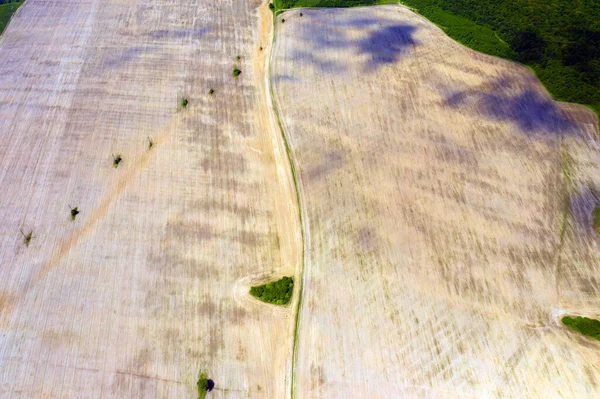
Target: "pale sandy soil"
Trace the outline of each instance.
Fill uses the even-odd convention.
[[[290,366],[293,322],[291,308],[274,309],[238,294],[257,278],[293,274],[299,264],[301,244],[295,195],[279,131],[272,129],[273,119],[268,108],[264,54],[257,49],[270,43],[269,21],[261,26],[257,9],[260,1],[204,0],[197,2],[150,1],[54,1],[27,0],[0,40],[0,355],[0,398],[70,398],[194,398],[197,374],[201,369],[217,382],[211,397],[284,398]],[[26,247],[18,230],[34,231],[30,247]],[[177,111],[178,95],[189,98],[189,108]],[[69,204],[82,211],[75,221],[69,220]],[[120,167],[113,169],[111,153],[124,156]],[[238,80],[230,75],[235,64],[244,71]],[[157,144],[148,152],[146,138],[150,135]],[[206,94],[211,87],[217,91],[212,97]]]
[[[580,109],[569,113],[551,99],[527,68],[472,52],[452,41],[430,23],[398,5],[375,8],[291,11],[278,18],[272,73],[275,95],[298,167],[308,241],[295,380],[296,398],[492,397],[599,397],[600,343],[579,336],[559,325],[560,314],[572,313],[598,316],[600,248],[589,217],[593,204],[588,186],[599,187],[598,155],[593,117]]]

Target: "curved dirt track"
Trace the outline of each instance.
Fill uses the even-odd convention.
[[[590,214],[594,204],[589,187],[599,187],[595,118],[581,108],[554,102],[527,68],[477,53],[455,43],[429,22],[399,5],[351,9],[312,9],[288,11],[278,19],[271,77],[283,126],[295,158],[306,217],[308,248],[304,270],[304,300],[301,307],[295,383],[297,398],[486,397],[595,397],[600,391],[598,369],[600,344],[578,336],[555,322],[558,312],[597,314],[598,284],[595,276],[600,257],[598,239],[591,228]]]
[[[272,310],[238,293],[247,276],[292,275],[299,266],[301,246],[296,197],[278,127],[273,123],[267,95],[266,51],[260,52],[271,40],[259,1],[144,2],[114,1],[27,1],[6,30],[1,43],[0,136],[0,302],[0,397],[178,398],[195,397],[197,374],[202,370],[217,382],[213,397],[285,397],[291,356],[293,323],[291,308]],[[18,230],[33,230],[34,239],[27,248]],[[69,220],[69,203],[82,211],[75,221]],[[113,169],[111,153],[123,155],[123,163]],[[189,98],[187,109],[178,109],[179,97]],[[235,64],[243,71],[238,79],[231,77]],[[146,147],[149,135],[156,143],[150,150]]]

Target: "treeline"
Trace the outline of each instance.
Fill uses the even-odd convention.
[[[0,0],[0,34],[3,32],[11,17],[18,8],[23,4],[23,0],[22,1]]]
[[[558,100],[574,102],[590,105],[598,113],[600,109],[600,1],[596,0],[427,0],[401,0],[406,4],[442,27],[452,37],[480,51],[518,61],[531,66],[548,89]]]

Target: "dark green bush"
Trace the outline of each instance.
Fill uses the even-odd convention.
[[[199,378],[197,382],[198,395],[198,399],[204,399],[207,393],[208,392],[212,391],[212,388],[213,390],[215,384],[214,384],[213,380],[207,378],[205,374],[204,373],[200,373]]]
[[[209,95],[211,95],[215,93],[215,91],[212,87],[209,91]]]
[[[33,237],[33,232],[31,231],[27,234],[25,234],[21,229],[21,232],[24,238],[24,242],[26,246],[30,246],[29,245]]]
[[[187,107],[189,103],[188,99],[184,97],[183,96],[180,100],[180,104],[179,104],[182,109],[188,108]]]
[[[122,158],[120,154],[117,154],[116,157],[113,153],[113,165],[116,169],[122,160]]]
[[[74,220],[75,220],[76,216],[81,212],[79,210],[78,212],[78,207],[70,207],[70,211],[71,219]]]
[[[570,316],[566,316],[562,318],[562,323],[573,330],[578,332],[593,339],[600,340],[600,321],[597,320],[579,316],[575,318]]]
[[[238,67],[234,67],[233,72],[232,70],[232,75],[237,78],[242,72]]]
[[[293,282],[293,277],[283,277],[282,279],[262,285],[251,287],[250,292],[251,295],[264,302],[279,305],[284,305],[288,304],[292,296],[294,283]]]

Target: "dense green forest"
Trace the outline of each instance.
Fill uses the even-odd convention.
[[[595,0],[401,0],[404,4],[415,9],[421,14],[444,29],[448,35],[462,43],[479,51],[521,62],[531,67],[554,97],[559,100],[586,104],[599,113],[600,109],[600,1]]]
[[[11,17],[18,8],[19,6],[23,4],[23,0],[19,2],[15,1],[5,0],[0,0],[0,34],[3,32]]]

